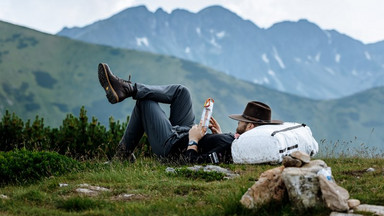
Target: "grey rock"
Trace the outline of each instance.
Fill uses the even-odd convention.
[[[94,191],[87,188],[78,188],[77,187],[76,192],[88,195],[96,195],[99,193],[96,191]]]
[[[9,199],[9,197],[3,194],[0,194],[0,199]]]
[[[296,209],[300,211],[304,211],[309,208],[313,208],[313,207],[322,205],[322,201],[319,195],[318,195],[320,191],[320,187],[316,172],[313,171],[313,168],[308,169],[298,168],[289,167],[284,169],[282,176],[283,180],[288,192],[289,198],[291,202]]]
[[[102,187],[89,185],[90,184],[79,184],[78,187],[81,187],[76,189],[76,192],[84,194],[93,196],[94,195],[98,195],[99,191],[100,192],[110,191],[110,189]]]

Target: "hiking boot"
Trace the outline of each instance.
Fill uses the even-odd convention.
[[[106,92],[106,98],[107,96],[109,102],[113,104],[123,101],[125,98],[133,96],[136,92],[137,91],[134,84],[130,81],[130,76],[128,81],[121,79],[113,74],[106,63],[100,63],[98,66],[98,74],[99,82]]]

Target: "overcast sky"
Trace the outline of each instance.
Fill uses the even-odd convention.
[[[195,12],[212,5],[220,5],[234,12],[244,19],[247,19],[252,21],[261,28],[267,28],[275,23],[286,20],[295,21],[304,18],[315,23],[325,30],[334,29],[340,32],[348,35],[365,43],[370,43],[384,40],[384,0],[0,0],[0,20],[32,28],[44,32],[55,34],[64,27],[70,27],[77,26],[81,27],[99,20],[107,18],[128,7],[140,5],[146,5],[149,10],[154,11],[160,7],[169,13],[176,8],[180,8]]]

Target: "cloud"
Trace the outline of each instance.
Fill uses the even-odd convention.
[[[86,25],[98,20],[107,18],[125,8],[132,6],[133,1],[111,0],[106,1],[104,0],[67,0],[63,1],[41,0],[2,0],[0,4],[0,19],[16,24],[20,24],[25,26],[30,27],[50,33],[55,33],[65,26],[69,27]]]

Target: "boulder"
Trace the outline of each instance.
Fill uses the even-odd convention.
[[[290,156],[284,156],[283,159],[282,163],[284,167],[301,167],[303,163],[301,160],[293,158]]]
[[[282,202],[284,196],[285,190],[284,184],[282,178],[282,173],[285,167],[281,166],[270,170],[268,170],[262,173],[259,178],[252,187],[248,189],[248,190],[242,197],[240,201],[242,205],[250,209],[257,208],[272,201]]]
[[[318,175],[318,177],[322,194],[323,199],[325,202],[326,206],[330,209],[334,211],[344,212],[349,210],[349,208],[348,204],[349,194],[347,190],[339,186],[333,181],[328,180],[325,176],[321,175]]]
[[[310,156],[306,153],[300,151],[296,151],[290,154],[290,155],[292,158],[300,160],[305,163],[309,163],[310,161]]]
[[[282,176],[283,180],[288,192],[289,199],[293,205],[293,207],[300,211],[304,211],[310,208],[322,205],[322,201],[320,197],[320,187],[318,179],[314,167],[310,168],[296,168],[290,167],[283,170]]]

